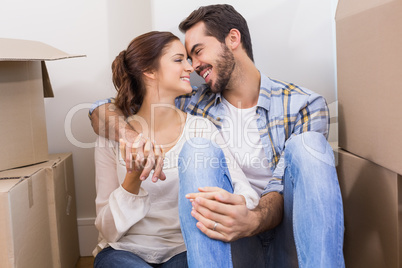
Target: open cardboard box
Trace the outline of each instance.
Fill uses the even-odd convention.
[[[336,16],[337,50],[337,59],[339,118],[339,147],[376,163],[402,175],[402,92],[401,88],[402,82],[402,0],[339,0]]]
[[[0,249],[0,267],[41,267],[66,268],[75,267],[79,257],[79,250],[73,165],[71,153],[49,155],[49,161],[35,165],[0,172]]]
[[[82,55],[71,55],[43,43],[32,41],[0,38],[0,146],[1,150],[0,159],[0,170],[4,170],[33,164],[48,160],[48,151],[46,125],[44,102],[43,97],[53,97],[53,92],[45,63],[45,61],[52,60],[56,60],[84,56]]]
[[[372,268],[396,268],[402,266],[402,214],[398,207],[402,207],[402,176],[372,162],[347,152],[341,149],[339,149],[334,151],[337,158],[337,170],[342,196],[344,211],[345,230],[344,243],[344,254],[346,267],[353,268],[369,267]]]

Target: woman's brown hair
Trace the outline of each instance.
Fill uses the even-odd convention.
[[[178,37],[169,32],[164,32],[152,31],[139,36],[132,40],[126,50],[121,51],[112,63],[113,83],[117,91],[117,95],[115,99],[115,104],[123,113],[126,117],[135,114],[139,109],[143,101],[145,94],[145,88],[143,80],[143,73],[148,71],[157,70],[159,66],[159,61],[161,57],[165,52],[165,48],[172,42],[179,39]]]

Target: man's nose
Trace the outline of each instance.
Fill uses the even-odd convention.
[[[200,66],[200,61],[196,59],[192,59],[192,67],[196,72],[200,71],[198,70]]]

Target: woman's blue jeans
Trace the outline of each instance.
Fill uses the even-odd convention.
[[[280,225],[273,229],[252,237],[243,238],[230,244],[207,238],[196,226],[196,221],[191,215],[192,204],[184,197],[186,193],[197,192],[198,187],[209,186],[217,186],[232,192],[230,178],[224,158],[222,151],[210,142],[201,138],[193,138],[184,145],[179,157],[180,193],[179,200],[180,222],[187,249],[188,267],[232,267],[232,256],[234,267],[313,267],[344,267],[343,248],[344,223],[342,201],[335,166],[334,155],[332,149],[322,134],[314,132],[307,132],[296,136],[287,141],[285,150],[284,199],[284,216]]]
[[[94,268],[129,268],[133,267],[140,268],[186,268],[188,267],[186,259],[186,252],[181,253],[176,255],[170,259],[166,262],[161,264],[151,264],[146,262],[141,258],[135,254],[131,252],[123,250],[116,250],[111,247],[105,247],[102,251],[98,253],[94,261]]]

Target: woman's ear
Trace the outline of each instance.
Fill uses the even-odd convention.
[[[230,30],[225,40],[227,46],[233,50],[237,48],[241,43],[241,34],[239,30],[234,28]]]
[[[154,80],[155,78],[156,80],[156,72],[154,71],[145,71],[147,72],[143,72],[143,73],[146,77]]]

